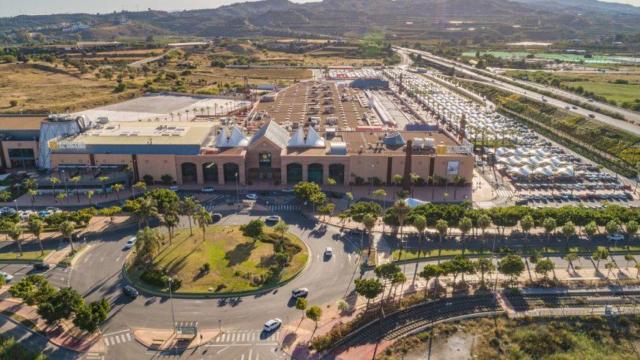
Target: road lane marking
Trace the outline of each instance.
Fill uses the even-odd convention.
[[[218,351],[217,352],[216,354],[219,354],[226,350],[230,348],[230,346],[227,346]]]
[[[103,335],[104,337],[118,334],[125,333],[130,331],[130,329],[125,329],[117,331],[116,331],[104,334]]]
[[[251,360],[252,358],[253,349],[250,349],[248,357],[248,360]]]

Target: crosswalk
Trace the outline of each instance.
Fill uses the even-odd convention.
[[[99,353],[92,352],[88,352],[84,357],[83,359],[86,360],[102,360],[106,357],[103,354]]]
[[[269,209],[270,211],[291,212],[298,211],[302,210],[300,205],[286,204],[281,204],[283,205],[269,205]]]
[[[279,335],[279,331],[273,333],[268,336],[263,336],[261,331],[257,330],[227,330],[210,341],[213,344],[253,344],[262,342],[267,343],[272,343],[277,344],[277,340]]]
[[[104,342],[107,347],[111,346],[132,341],[133,339],[129,330],[125,330],[125,331],[108,335],[105,335],[103,338]]]

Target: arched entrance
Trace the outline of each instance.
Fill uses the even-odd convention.
[[[182,180],[183,183],[193,183],[197,182],[197,168],[195,164],[190,162],[186,162],[181,164],[181,168]]]
[[[290,184],[296,184],[303,181],[303,168],[301,164],[297,163],[292,163],[287,165],[287,183]]]
[[[336,181],[336,185],[337,184],[341,185],[344,184],[345,170],[345,166],[342,164],[333,164],[329,165],[329,177]]]
[[[203,178],[205,183],[218,183],[218,170],[217,166],[214,162],[210,162],[202,165]]]
[[[237,164],[233,163],[225,163],[223,166],[223,170],[225,183],[235,183],[236,181],[236,176],[238,176],[238,181],[239,179],[239,167]]]
[[[322,164],[314,163],[315,164],[310,164],[308,167],[308,181],[313,182],[319,184],[323,184],[323,166]]]

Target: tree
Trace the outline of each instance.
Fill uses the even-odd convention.
[[[522,230],[525,235],[525,242],[528,241],[528,235],[530,231],[534,226],[534,220],[532,216],[530,215],[525,215],[520,221],[520,226]]]
[[[35,203],[35,199],[38,194],[38,191],[34,189],[29,189],[28,188],[27,193],[30,197],[31,200],[31,204],[33,207]]]
[[[112,206],[112,207],[100,209],[99,211],[99,215],[109,217],[111,223],[113,223],[115,215],[116,215],[122,212],[122,208],[118,206]]]
[[[516,255],[507,255],[499,261],[498,266],[498,271],[503,274],[510,277],[512,282],[520,275],[521,275],[525,268],[525,265],[520,256]]]
[[[159,217],[159,213],[158,209],[156,205],[156,201],[150,196],[145,196],[132,201],[130,201],[125,204],[125,208],[130,207],[129,210],[131,212],[138,218],[138,224],[140,228],[140,224],[145,227],[149,226],[149,219]]]
[[[608,249],[601,247],[600,247],[594,251],[592,255],[592,259],[597,262],[596,263],[596,270],[598,269],[600,261],[605,260],[609,257],[609,253]]]
[[[568,243],[571,236],[575,235],[576,231],[576,229],[574,223],[570,221],[567,221],[562,227],[562,232],[565,237],[568,247]]]
[[[194,198],[190,197],[186,197],[181,203],[180,209],[180,213],[188,218],[189,227],[191,236],[193,235],[192,226],[192,221],[193,217],[199,206],[199,203]]]
[[[120,200],[119,195],[121,190],[122,191],[124,189],[124,185],[120,183],[116,183],[111,186],[112,191],[114,191],[115,192],[117,201],[119,202]]]
[[[398,285],[402,285],[406,280],[406,276],[403,272],[399,272],[393,275],[395,276],[391,279],[391,286],[394,290],[394,294],[393,298],[395,298],[396,294],[396,289]],[[401,290],[401,296],[402,294],[402,288]]]
[[[284,236],[287,231],[288,231],[289,227],[284,221],[280,220],[279,222],[274,225],[274,231],[280,234],[280,237],[283,242],[284,240]]]
[[[486,242],[485,233],[486,229],[491,225],[491,220],[490,216],[484,213],[482,213],[478,218],[477,222],[478,228],[480,228],[482,232],[483,243],[484,242]]]
[[[366,231],[368,238],[368,258],[370,255],[373,241],[372,236],[372,231],[374,227],[376,222],[376,218],[371,214],[365,214],[365,215],[362,219],[363,226]],[[360,247],[362,250],[363,244],[364,230],[362,235]]]
[[[32,306],[48,300],[56,291],[42,275],[28,275],[10,287],[9,291],[11,296],[22,299],[26,304]]]
[[[63,288],[54,294],[48,301],[38,304],[38,314],[43,317],[47,324],[52,325],[61,319],[68,319],[79,310],[81,309],[84,304],[84,300],[80,294],[71,288],[67,287],[68,288]]]
[[[151,262],[154,257],[159,253],[161,237],[157,231],[146,226],[144,229],[138,231],[136,237],[137,239],[135,243],[136,256],[136,260],[137,260],[143,263],[147,263]]]
[[[56,185],[58,185],[60,183],[60,179],[56,177],[52,176],[50,178],[49,176],[49,181],[52,187],[53,195],[55,199],[56,196]]]
[[[44,256],[44,251],[42,242],[41,238],[41,234],[44,229],[44,223],[42,219],[36,216],[31,216],[28,221],[28,228],[31,233],[35,236],[38,242],[41,252],[41,256]]]
[[[163,224],[167,227],[169,238],[169,244],[172,244],[173,230],[179,223],[179,218],[177,208],[168,209],[161,215]]]
[[[63,236],[63,238],[67,239],[69,242],[71,247],[71,251],[74,252],[75,251],[72,237],[75,230],[75,225],[73,222],[66,220],[68,221],[64,221],[59,225],[58,229]]]
[[[305,310],[307,309],[308,303],[307,299],[303,297],[299,297],[296,299],[296,303],[295,305],[296,309],[301,311],[302,312],[302,316],[299,325],[298,323],[298,328],[304,319],[305,315]]]
[[[428,293],[429,283],[430,279],[435,278],[436,280],[436,285],[437,283],[437,278],[443,274],[443,270],[441,266],[436,264],[427,264],[419,274],[420,277],[424,278],[426,282],[425,287],[425,297]]]
[[[305,313],[306,317],[314,321],[315,325],[314,332],[314,334],[316,329],[317,331],[318,322],[321,318],[322,314],[322,309],[318,306],[315,305],[308,308]]]
[[[627,235],[630,237],[628,238],[633,238],[638,231],[639,230],[639,226],[638,222],[634,220],[630,220],[626,225],[625,227]]]
[[[212,220],[212,218],[210,214],[203,206],[199,206],[196,211],[194,215],[195,219],[196,222],[201,229],[203,234],[203,242],[205,239],[206,227]]]
[[[106,195],[106,182],[109,181],[110,177],[108,176],[100,176],[99,178],[98,176],[98,180],[101,184],[102,190],[103,195]]]
[[[87,332],[92,333],[99,329],[100,324],[106,320],[111,308],[109,304],[104,298],[99,301],[96,301],[89,304],[81,306],[77,311],[75,316],[73,322],[78,328]]]
[[[474,262],[474,266],[477,272],[480,272],[481,276],[481,283],[484,287],[485,281],[485,274],[491,272],[495,270],[495,266],[491,260],[483,257]]]
[[[554,232],[557,227],[557,223],[555,219],[553,218],[545,218],[543,221],[543,226],[547,239],[547,243],[548,241],[549,243],[551,234]]]
[[[143,181],[139,181],[134,184],[133,184],[132,188],[135,190],[139,190],[142,192],[146,191],[147,187],[147,183]]]
[[[92,198],[94,197],[95,193],[93,190],[91,190],[86,193],[86,194],[88,201],[91,203]]]
[[[597,232],[598,228],[598,227],[595,221],[591,221],[584,226],[584,229],[583,229],[589,240],[592,240],[593,235]]]
[[[244,235],[253,238],[257,238],[263,234],[264,230],[264,222],[261,220],[257,219],[251,221],[245,225],[241,226],[241,230],[242,230]]]
[[[81,182],[82,176],[81,178],[80,174],[69,179],[70,181],[74,186],[77,202],[81,201],[80,200],[79,192],[78,187],[80,180]]]
[[[538,262],[535,267],[535,272],[543,275],[544,279],[548,279],[547,278],[548,273],[553,271],[555,267],[554,263],[550,260],[549,259],[545,259]]]
[[[573,262],[579,259],[579,257],[577,253],[573,252],[569,252],[564,258],[568,263],[567,271],[570,268],[575,271],[574,267]]]
[[[396,274],[401,272],[400,268],[397,264],[393,263],[388,263],[377,266],[374,270],[376,276],[385,280],[386,281],[392,281],[396,275]],[[391,288],[389,294],[389,296],[391,292]]]
[[[439,242],[442,243],[444,237],[447,233],[448,229],[448,225],[447,221],[443,219],[440,219],[436,221],[435,227],[439,235]]]
[[[615,220],[610,220],[605,226],[605,231],[606,231],[608,235],[613,235],[618,232],[619,228],[620,227],[618,222]]]
[[[355,279],[355,290],[357,294],[363,296],[367,299],[366,310],[368,308],[370,301],[374,299],[378,296],[384,291],[382,283],[377,279],[374,278],[370,279]]]
[[[460,221],[458,225],[458,227],[461,233],[461,240],[463,247],[463,253],[464,255],[465,242],[466,234],[472,229],[473,225],[473,223],[471,219],[467,217],[463,217]]]
[[[399,261],[401,258],[404,241],[403,234],[403,230],[404,224],[411,210],[406,204],[403,200],[399,200],[394,204],[394,208],[395,214],[399,225],[400,237],[399,235],[400,245],[400,251],[398,259]]]
[[[22,238],[23,230],[18,224],[12,223],[8,229],[7,232],[9,236],[14,242],[17,246],[19,250],[21,258],[23,256],[22,243]]]

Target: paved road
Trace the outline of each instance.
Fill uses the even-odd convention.
[[[64,349],[58,347],[48,342],[46,338],[41,335],[32,332],[23,326],[17,324],[3,316],[0,315],[0,336],[7,338],[13,338],[29,350],[33,352],[46,354],[50,360],[65,360],[76,359],[80,357],[77,353]]]
[[[335,301],[353,290],[353,278],[359,275],[358,257],[355,243],[344,239],[334,228],[318,227],[297,213],[282,213],[283,220],[290,224],[290,231],[301,237],[310,248],[310,261],[308,267],[299,277],[283,287],[261,295],[223,300],[211,299],[201,300],[173,299],[177,321],[197,320],[202,328],[217,328],[221,326],[224,331],[258,331],[267,319],[278,316],[286,323],[300,316],[290,300],[291,289],[303,286],[310,289],[309,304],[320,304]],[[120,293],[123,282],[121,271],[126,252],[121,249],[133,230],[109,234],[99,241],[94,241],[91,247],[79,257],[71,273],[70,284],[90,301],[105,297],[111,301],[113,310],[102,330],[107,338],[118,335],[113,341],[109,340],[107,359],[126,359],[150,357],[156,353],[147,354],[143,348],[124,334],[132,328],[169,328],[171,324],[171,306],[168,298],[142,295],[132,302]],[[271,214],[263,213],[248,215],[233,215],[223,218],[222,224],[243,224],[254,218]],[[242,351],[234,348],[261,349],[267,345],[234,345],[230,354]],[[327,261],[322,255],[327,246],[334,248],[334,256]],[[220,347],[219,344],[211,344],[209,353]],[[237,357],[224,355],[221,359],[233,359]],[[261,353],[256,350],[253,355]],[[243,359],[248,360],[248,354]]]
[[[534,100],[541,101],[544,96],[548,104],[565,109],[569,107],[570,111],[581,115],[587,117],[591,114],[595,116],[594,120],[604,123],[640,136],[640,126],[602,114],[553,98],[546,97],[542,94],[521,88],[503,81],[497,80],[480,74],[478,70],[470,66],[451,60],[436,56],[428,52],[404,48],[400,48],[400,51],[418,54],[431,61],[446,66],[455,66],[457,72],[470,76],[488,85],[504,90],[521,95]],[[640,120],[640,115],[635,116]]]

